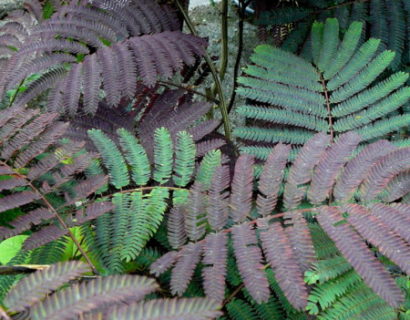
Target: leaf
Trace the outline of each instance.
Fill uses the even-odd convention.
[[[69,262],[56,264],[49,268],[43,271],[38,271],[21,280],[8,294],[5,300],[6,305],[13,311],[21,311],[25,308],[39,301],[48,294],[57,289],[66,282],[77,277],[85,272],[89,271],[89,267],[83,263],[73,261]]]
[[[27,235],[18,235],[20,236],[15,236],[0,242],[0,264],[6,265],[12,258],[16,256],[21,249],[24,242],[28,237]]]
[[[221,307],[216,302],[211,299],[199,298],[194,298],[188,299],[184,299],[174,299],[154,300],[136,303],[126,307],[116,309],[109,317],[110,320],[155,320],[159,319],[164,320],[174,320],[178,319],[183,320],[201,320],[214,319],[223,313],[217,310]]]
[[[338,248],[367,284],[371,288],[381,297],[394,307],[398,307],[404,299],[403,294],[395,284],[389,273],[385,270],[383,266],[374,256],[369,250],[367,246],[358,235],[346,224],[337,223],[343,219],[338,208],[332,207],[322,207],[317,218],[320,224],[335,243]]]
[[[262,253],[257,244],[258,243],[255,231],[250,225],[246,224],[236,225],[232,231],[232,238],[235,255],[241,277],[247,289],[253,298],[257,303],[266,302],[269,298],[270,294],[269,290],[269,286],[262,263]]]

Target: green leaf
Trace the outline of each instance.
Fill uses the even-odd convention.
[[[4,265],[8,263],[11,259],[15,257],[21,249],[24,242],[28,237],[27,235],[18,235],[5,240],[0,243],[0,263]]]
[[[155,129],[154,138],[154,160],[155,168],[153,177],[159,184],[163,184],[167,182],[171,177],[172,173],[173,161],[173,145],[171,136],[169,132],[165,127]]]
[[[175,173],[173,177],[174,182],[178,186],[184,187],[190,182],[192,174],[193,174],[195,165],[195,159],[196,151],[195,144],[191,135],[183,131],[178,133],[177,137],[177,141],[175,149],[175,166],[174,171]]]
[[[43,19],[46,19],[44,20],[51,18],[52,14],[54,13],[55,9],[51,1],[49,0],[44,4],[43,9]]]
[[[67,237],[67,241],[66,241],[64,253],[62,258],[61,261],[68,261],[74,259],[79,253],[78,249],[73,240],[69,237]],[[70,230],[79,243],[82,243],[83,237],[81,230],[81,227],[72,227],[74,228],[70,228]],[[82,244],[82,247],[86,248],[86,244]]]

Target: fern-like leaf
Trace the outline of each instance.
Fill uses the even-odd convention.
[[[182,249],[181,254],[176,263],[172,274],[171,281],[171,289],[173,294],[182,295],[185,291],[193,275],[194,270],[200,259],[202,251],[202,245],[199,243],[196,244],[192,243],[186,246]]]
[[[229,206],[229,192],[225,191],[229,187],[230,181],[229,168],[226,166],[220,166],[215,169],[211,184],[209,191],[209,197],[207,209],[207,218],[208,222],[213,229],[219,231],[226,225],[228,217],[229,211],[228,204]]]
[[[235,170],[232,183],[232,191],[230,200],[231,208],[231,216],[235,222],[243,222],[249,214],[251,209],[252,194],[253,184],[253,170],[252,166],[254,162],[254,160],[251,156],[247,155],[241,155],[238,159],[235,165]]]
[[[255,301],[259,303],[267,301],[270,295],[268,282],[261,263],[262,261],[262,255],[261,251],[257,245],[256,232],[247,224],[243,224],[234,227],[232,232],[233,242],[233,246],[235,250],[235,256],[237,261],[240,274],[247,289]]]
[[[322,210],[318,216],[318,220],[322,226],[336,244],[338,248],[355,269],[363,278],[368,285],[379,295],[391,305],[394,307],[398,306],[403,300],[402,294],[393,281],[389,274],[377,260],[373,256],[357,234],[352,231],[346,224],[340,224],[335,226],[336,223],[341,222],[342,218],[338,209],[330,207]]]
[[[258,224],[262,245],[268,261],[272,267],[279,285],[292,305],[301,310],[305,309],[307,302],[307,290],[303,281],[303,275],[302,271],[299,267],[293,252],[290,242],[286,233],[280,225],[276,223],[268,226],[267,222],[259,219]]]
[[[84,312],[96,309],[103,306],[108,303],[112,303],[121,300],[130,299],[139,300],[147,294],[157,290],[158,286],[154,280],[145,277],[135,276],[119,275],[117,276],[110,276],[93,280],[88,283],[72,286],[64,290],[58,291],[42,302],[36,305],[31,309],[31,313],[34,319],[68,319],[74,315],[78,315]]]
[[[20,281],[12,290],[5,299],[5,303],[14,311],[21,311],[25,308],[39,301],[48,294],[57,289],[66,282],[79,276],[89,271],[89,267],[82,262],[70,262],[57,264],[43,271],[34,273]]]
[[[258,211],[261,216],[265,216],[271,213],[276,206],[280,185],[283,179],[284,171],[289,155],[290,147],[281,144],[277,144],[268,157],[261,175],[258,187],[259,193],[257,197],[257,203]]]
[[[155,169],[153,175],[154,180],[161,184],[165,183],[167,181],[171,178],[172,173],[173,153],[172,155],[173,145],[172,140],[169,131],[164,128],[160,128],[155,131],[154,148],[154,157]]]
[[[124,320],[132,319],[139,320],[152,320],[156,319],[171,320],[175,319],[196,320],[203,320],[215,318],[222,313],[218,309],[218,304],[211,299],[198,298],[190,299],[183,299],[155,300],[134,304],[116,310],[110,315],[109,319]]]
[[[89,130],[88,134],[100,153],[104,161],[105,166],[108,168],[111,182],[115,187],[119,189],[129,184],[129,173],[124,159],[116,145],[102,132],[99,130],[91,129],[93,130]]]
[[[183,131],[178,133],[176,146],[175,147],[175,163],[173,179],[174,183],[178,186],[183,187],[187,185],[191,179],[194,170],[194,166],[196,151],[194,142],[191,136]]]
[[[138,185],[145,185],[150,178],[150,164],[147,156],[145,151],[134,136],[131,133],[124,129],[118,129],[118,133],[120,140],[121,147],[124,152],[128,163],[131,167],[132,177],[134,182]]]
[[[203,262],[206,266],[204,267],[203,272],[205,294],[210,298],[219,302],[223,300],[225,292],[225,279],[227,271],[227,236],[222,233],[217,234],[211,234],[206,237],[204,248],[205,255],[204,256]]]

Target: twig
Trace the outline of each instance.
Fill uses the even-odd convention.
[[[223,81],[226,73],[228,62],[229,57],[228,52],[228,0],[222,0],[221,7],[222,5],[221,18],[221,39],[222,43],[221,50],[221,62],[219,70],[219,76],[221,80],[222,81]]]
[[[48,269],[51,265],[15,265],[9,266],[5,265],[7,266],[0,266],[0,275],[9,275],[23,273],[32,273],[34,272]]]
[[[328,116],[329,129],[331,137],[331,141],[333,142],[334,136],[333,121],[331,112],[330,101],[328,92],[325,81],[322,74],[320,74],[320,77],[324,93],[326,102],[326,105]]]
[[[288,213],[290,212],[295,213],[300,213],[316,211],[321,208],[320,207],[317,207],[313,208],[307,208],[303,209],[291,210],[269,216],[260,217],[253,220],[243,222],[242,224],[256,225],[259,220],[268,218],[270,219],[274,219],[283,217]],[[231,233],[233,228],[240,224],[236,224],[231,227],[220,231],[217,233]],[[206,236],[205,238],[194,243],[197,243],[195,244],[204,243],[206,240]]]
[[[158,186],[149,186],[145,187],[141,187],[129,189],[123,190],[115,193],[126,193],[142,191],[149,191],[155,189],[166,189],[175,191],[180,190],[188,190],[189,192],[189,189],[176,187]]]
[[[244,287],[244,283],[243,283],[237,287],[228,298],[225,299],[222,305],[222,308],[226,306]]]
[[[220,108],[224,126],[225,136],[228,141],[232,141],[231,130],[231,126],[228,114],[228,111],[222,87],[221,81],[217,72],[214,64],[207,51],[204,52],[204,58],[206,62],[210,69],[213,78],[215,82],[216,89],[218,93],[220,103],[218,108]],[[184,8],[179,0],[176,0],[176,4],[183,15],[186,23],[189,29],[193,35],[197,36],[197,33],[193,24],[190,18],[184,9]]]
[[[21,178],[26,180],[28,186],[36,193],[37,193],[40,198],[54,215],[57,219],[61,225],[67,232],[69,236],[72,240],[85,259],[87,263],[95,274],[99,274],[96,268],[89,257],[76,238],[64,220],[43,194],[35,187],[27,177],[21,174],[17,173],[15,174]],[[6,163],[0,160],[0,164],[1,164],[7,167],[12,171],[12,168]]]
[[[221,103],[216,99],[212,97],[210,97],[205,94],[195,90],[190,87],[166,81],[158,81],[159,86],[160,85],[167,86],[171,86],[185,90],[201,96],[217,104]]]
[[[19,89],[23,84],[25,80],[23,79],[19,84],[16,89],[13,95],[10,100],[8,107],[11,107],[13,103],[14,103],[16,98],[18,94]]]
[[[247,4],[242,0],[239,1],[240,6],[238,12],[239,17],[238,22],[238,39],[237,54],[234,69],[233,77],[234,81],[231,95],[228,106],[228,112],[230,112],[232,108],[236,98],[236,89],[238,85],[237,79],[239,75],[239,69],[242,56],[243,46],[243,39],[244,21]]]

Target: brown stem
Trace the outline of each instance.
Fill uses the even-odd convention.
[[[331,137],[331,141],[333,142],[334,137],[333,120],[331,112],[331,108],[330,103],[329,94],[326,86],[325,79],[324,79],[322,74],[320,74],[320,78],[321,80],[322,86],[324,93],[326,102],[326,106],[328,115],[328,119],[329,129]]]
[[[185,188],[174,187],[160,186],[149,186],[145,187],[141,187],[129,189],[123,190],[115,193],[126,193],[142,191],[149,191],[154,189],[158,189],[158,188],[171,190],[175,191],[180,190],[189,190]]]
[[[27,177],[21,174],[17,173],[16,175],[21,178],[26,180],[27,185],[36,193],[37,193],[40,198],[54,215],[57,219],[61,225],[67,232],[69,236],[72,240],[85,259],[87,263],[95,274],[98,274],[98,271],[85,251],[81,246],[79,242],[68,226],[60,215],[47,199],[31,182]],[[0,165],[1,164],[8,167],[12,172],[12,168],[9,165],[2,161],[0,161]]]
[[[253,225],[257,224],[258,220],[267,218],[271,219],[280,218],[284,216],[289,212],[297,213],[301,213],[308,212],[316,211],[319,207],[315,208],[309,208],[294,210],[292,210],[284,212],[269,216],[260,217],[253,220],[247,221],[240,224],[246,224]],[[232,232],[233,227],[234,227],[239,224],[236,224],[236,225],[218,232],[219,233],[228,233]],[[204,243],[206,239],[206,238],[202,239],[194,243]]]
[[[158,84],[160,85],[167,86],[171,86],[185,90],[193,93],[203,97],[213,102],[214,103],[218,104],[220,103],[219,100],[209,96],[205,94],[195,90],[191,88],[191,87],[173,83],[168,81],[159,81]]]
[[[6,265],[7,266],[0,266],[0,275],[9,275],[23,273],[32,273],[34,272],[48,269],[51,265],[14,265],[10,266]]]
[[[243,283],[237,287],[228,298],[225,299],[222,305],[222,308],[226,306],[244,287],[244,283]]]
[[[122,190],[113,193],[105,194],[101,195],[101,199],[104,199],[112,197],[116,194],[125,194],[134,192],[147,191],[160,188],[162,189],[166,189],[174,191],[183,190],[187,190],[189,193],[189,189],[185,188],[172,187],[160,186],[148,186],[146,187],[141,187],[129,189]],[[93,200],[92,200],[82,203],[83,207],[88,207],[86,206],[93,202]],[[62,207],[64,207],[63,206],[56,208],[58,209]]]

